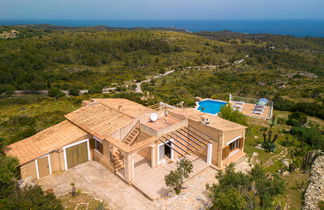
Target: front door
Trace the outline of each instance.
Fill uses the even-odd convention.
[[[88,159],[88,151],[87,142],[82,142],[84,143],[77,144],[77,145],[66,148],[66,152],[67,164],[68,169],[73,167],[77,165],[87,161]]]
[[[44,157],[37,159],[37,163],[38,167],[39,178],[41,178],[50,174],[50,169],[48,156],[44,156]]]
[[[171,151],[172,153],[171,149],[172,143],[173,142],[169,141],[166,143],[168,145],[165,145],[165,157],[166,155],[169,159],[173,158],[171,156]]]

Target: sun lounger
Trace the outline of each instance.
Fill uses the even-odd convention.
[[[232,110],[237,111],[241,111],[242,107],[238,106],[234,106],[233,105]]]
[[[259,111],[255,110],[252,112],[255,114],[259,114],[259,115],[263,114],[263,111]]]
[[[239,101],[235,103],[238,105],[243,105],[244,103],[245,102]]]
[[[263,112],[265,110],[261,108],[255,108],[254,111],[258,111]]]

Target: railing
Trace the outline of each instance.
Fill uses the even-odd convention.
[[[121,128],[112,133],[111,136],[112,137],[120,141],[122,141],[129,133],[136,124],[140,122],[137,120],[138,121],[133,120],[132,122]]]
[[[140,121],[138,120],[135,124],[131,130],[130,128],[130,130],[124,137],[122,141],[123,143],[127,138],[131,133],[132,133],[134,129],[139,128],[139,125]]]

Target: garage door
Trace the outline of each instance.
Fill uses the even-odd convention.
[[[37,163],[38,167],[39,178],[41,178],[50,174],[50,169],[48,156],[44,156],[44,157],[37,159]]]
[[[84,143],[77,144],[77,145],[66,148],[66,152],[67,164],[68,169],[72,167],[87,161],[88,159],[88,153],[87,142],[82,142]]]

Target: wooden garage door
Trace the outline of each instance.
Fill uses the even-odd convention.
[[[67,165],[69,169],[70,168],[74,166],[87,161],[88,159],[88,153],[87,142],[84,142],[68,148],[66,150]]]
[[[41,178],[50,174],[49,164],[48,157],[49,156],[47,156],[37,159],[38,170],[39,174],[39,178]]]

